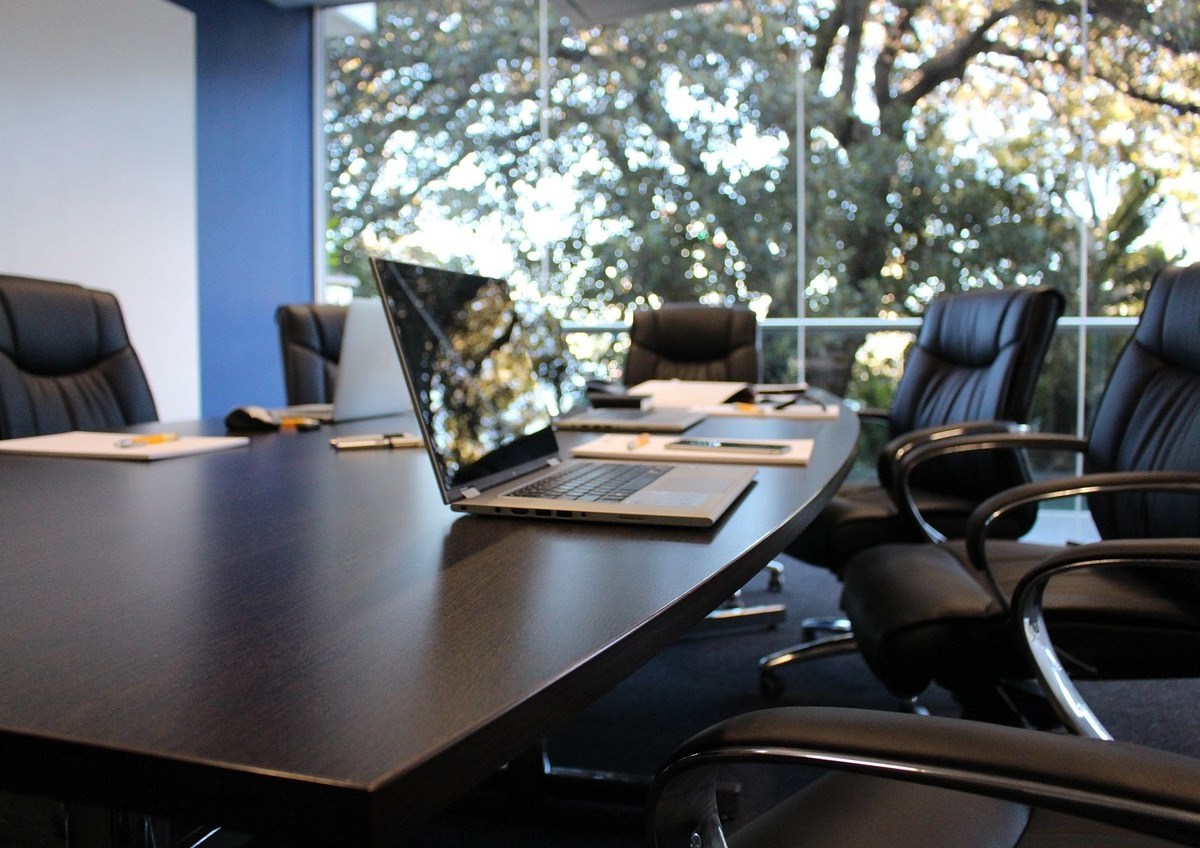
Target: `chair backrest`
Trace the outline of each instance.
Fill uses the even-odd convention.
[[[687,303],[669,303],[656,310],[642,309],[633,314],[630,333],[631,342],[624,369],[623,383],[632,385],[651,379],[671,379],[758,382],[758,342],[756,317],[752,311],[742,306],[716,307]]]
[[[0,439],[33,436],[75,430],[111,429],[157,420],[156,405],[139,359],[129,341],[121,309],[115,295],[67,283],[0,274]]]
[[[1088,471],[1200,471],[1200,265],[1166,268],[1156,276],[1145,299],[1142,316],[1111,371],[1091,428],[1085,466]],[[1119,538],[1200,536],[1200,514],[1193,496],[1152,493],[1094,497],[1088,503],[1100,534],[1105,538]]]
[[[281,305],[276,311],[276,320],[279,330],[287,404],[332,403],[347,311],[345,306],[311,304]]]
[[[1009,287],[945,295],[935,299],[927,309],[915,344],[909,351],[902,376],[889,411],[889,428],[893,437],[920,428],[977,420],[1027,421],[1035,389],[1057,322],[1066,302],[1061,294],[1047,287]],[[928,463],[914,480],[915,486],[947,494],[978,499],[1025,481],[1029,474],[1019,453],[998,452],[969,457],[949,457]]]

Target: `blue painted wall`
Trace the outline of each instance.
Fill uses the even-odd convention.
[[[172,0],[196,15],[197,60],[197,168],[199,311],[202,415],[222,416],[234,406],[249,403],[279,405],[284,399],[278,338],[273,315],[278,304],[313,300],[312,177],[312,22],[310,10],[280,10],[261,0]]]

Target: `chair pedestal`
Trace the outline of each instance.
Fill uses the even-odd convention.
[[[858,648],[854,633],[847,631],[815,639],[762,657],[759,661],[759,678],[761,691],[766,695],[774,697],[781,695],[784,690],[783,680],[778,671],[781,667],[826,656],[857,652]]]

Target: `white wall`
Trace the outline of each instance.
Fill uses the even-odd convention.
[[[146,369],[162,420],[198,418],[200,393],[197,276],[195,109],[195,24],[191,13],[165,0],[1,0],[0,5],[0,241],[0,272],[64,280],[114,292],[121,301],[131,338]]]

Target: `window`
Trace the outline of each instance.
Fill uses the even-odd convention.
[[[370,290],[364,257],[373,252],[504,276],[568,338],[584,372],[617,377],[629,310],[667,300],[747,303],[764,322],[764,379],[806,379],[866,403],[886,405],[915,318],[938,293],[982,286],[1051,284],[1071,296],[1036,405],[1036,425],[1057,430],[1081,428],[1156,268],[1200,259],[1200,21],[1184,0],[1100,6],[1081,16],[1078,4],[1020,4],[1004,9],[972,0],[852,3],[830,0],[706,2],[579,30],[547,0],[447,0],[433,4],[402,1],[326,9],[322,15],[328,271],[325,298]]]

